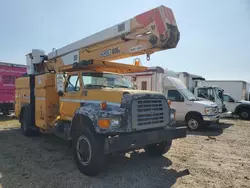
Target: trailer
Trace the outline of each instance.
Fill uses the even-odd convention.
[[[15,79],[25,74],[26,72],[26,66],[24,65],[15,64],[11,63],[0,62],[0,110],[3,115],[7,115],[11,112],[9,111],[14,111],[15,91]]]
[[[210,84],[216,85],[219,87],[223,88],[225,92],[230,94],[234,99],[239,101],[242,100],[249,101],[250,99],[249,94],[250,96],[250,83],[246,82],[247,81],[237,80],[207,80],[206,82]]]

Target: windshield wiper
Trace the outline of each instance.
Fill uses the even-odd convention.
[[[94,87],[101,88],[115,88],[113,86],[99,85],[98,85],[89,84],[84,86],[87,88],[96,88]]]
[[[113,85],[113,87],[128,88],[130,88],[130,87],[122,85]]]
[[[197,98],[194,98],[190,99],[190,101],[199,101],[199,99]]]

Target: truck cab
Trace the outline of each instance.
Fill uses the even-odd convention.
[[[223,100],[226,106],[226,107],[232,114],[233,115],[239,116],[241,119],[245,120],[249,120],[250,118],[250,101],[241,100],[239,101],[235,99],[227,93],[224,93],[223,96]]]
[[[208,100],[212,101],[216,104],[218,105],[218,109],[221,114],[225,112],[227,112],[227,110],[223,101],[223,89],[219,88],[220,87],[210,86],[198,86],[194,88],[194,92],[193,92],[195,96],[204,100]]]
[[[217,104],[219,112],[221,113],[221,117],[227,111],[224,104],[223,103],[223,97],[222,99],[223,93],[223,89],[221,88],[207,83],[205,79],[201,76],[184,72],[179,72],[181,73],[176,73],[176,75],[175,77],[179,78],[184,84],[195,96],[200,98],[203,100],[208,100],[212,101],[216,104]]]

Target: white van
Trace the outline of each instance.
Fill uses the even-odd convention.
[[[209,125],[213,122],[218,122],[220,115],[218,110],[218,106],[214,102],[200,99],[194,96],[194,94],[186,88],[186,87],[180,79],[168,76],[165,74],[163,69],[159,67],[155,67],[157,68],[152,68],[147,71],[138,73],[129,73],[124,75],[133,82],[137,87],[137,89],[148,90],[156,91],[164,93],[167,99],[171,100],[171,105],[176,111],[176,121],[181,123],[185,123],[189,129],[194,130],[200,129],[205,127]]]
[[[181,80],[171,77],[166,77],[164,80],[164,92],[167,99],[171,100],[171,105],[175,110],[176,108],[176,121],[182,122],[186,122],[187,126],[191,129],[194,130],[205,127],[209,125],[213,122],[217,122],[219,120],[219,116],[218,109],[217,105],[211,101],[206,100],[202,100],[194,96],[194,94],[189,90],[186,87]]]

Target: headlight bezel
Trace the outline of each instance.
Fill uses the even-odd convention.
[[[169,119],[170,117],[170,122],[177,120],[176,119],[176,110],[174,108],[170,108],[170,114]]]
[[[97,122],[98,126],[102,129],[116,129],[121,127],[121,122],[120,118],[99,118]],[[101,123],[101,122],[105,122],[106,123],[104,127]],[[108,127],[107,125],[108,122]]]
[[[217,109],[216,107],[205,107],[204,111],[206,113],[204,114],[210,115],[215,114],[215,113]]]

